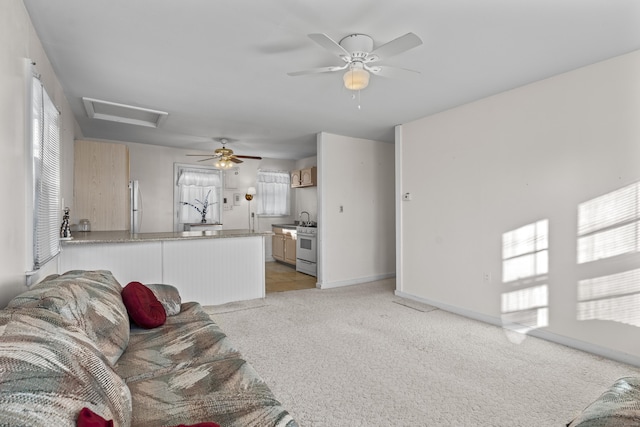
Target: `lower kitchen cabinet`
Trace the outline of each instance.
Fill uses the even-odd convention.
[[[272,255],[276,260],[284,261],[285,249],[284,241],[286,237],[282,234],[274,234],[272,237]]]
[[[284,261],[291,264],[296,264],[296,245],[297,241],[290,234],[285,236],[284,245]]]
[[[296,264],[296,231],[273,226],[273,232],[275,233],[272,237],[272,254],[273,258],[279,261],[294,265]]]

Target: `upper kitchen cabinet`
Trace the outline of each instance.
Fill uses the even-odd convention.
[[[74,208],[71,214],[78,219],[89,219],[92,231],[128,230],[130,221],[129,210],[129,151],[126,145],[114,143],[76,140],[74,147]]]
[[[291,187],[294,188],[316,186],[317,184],[317,169],[316,166],[292,171],[291,174]]]

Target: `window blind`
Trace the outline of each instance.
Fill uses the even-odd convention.
[[[37,270],[51,260],[60,252],[59,229],[61,222],[60,199],[60,115],[36,74],[33,74],[31,88],[31,135],[33,187],[33,270]]]

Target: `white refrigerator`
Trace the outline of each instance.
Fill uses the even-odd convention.
[[[136,234],[140,232],[140,227],[142,219],[142,200],[138,180],[133,180],[129,182],[130,202],[130,233]]]

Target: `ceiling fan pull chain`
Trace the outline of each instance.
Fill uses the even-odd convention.
[[[360,94],[361,91],[359,89],[357,92],[357,108],[360,110],[361,109]],[[352,93],[351,96],[352,100],[356,101],[356,94],[354,93]]]

